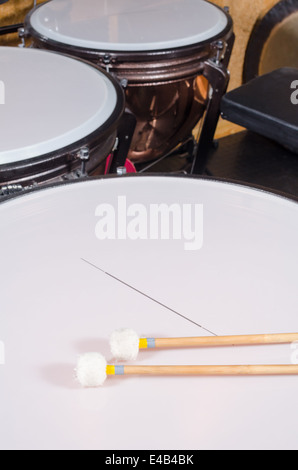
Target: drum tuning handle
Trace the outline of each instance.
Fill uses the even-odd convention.
[[[87,174],[86,169],[86,165],[90,158],[90,152],[88,147],[85,147],[81,148],[79,153],[79,157],[81,161],[81,172],[82,176],[86,176]]]

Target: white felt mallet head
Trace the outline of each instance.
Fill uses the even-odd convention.
[[[110,344],[111,352],[114,358],[118,360],[123,360],[127,361],[136,360],[139,353],[139,349],[140,339],[138,335],[134,330],[130,329],[121,329],[113,332],[110,337]]]
[[[107,363],[105,357],[98,353],[88,353],[79,357],[76,370],[76,375],[79,382],[83,387],[89,388],[94,387],[98,387],[103,385],[107,377]]]

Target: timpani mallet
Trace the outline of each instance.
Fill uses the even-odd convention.
[[[99,387],[103,385],[108,377],[115,376],[123,377],[126,376],[190,376],[273,376],[298,375],[298,365],[187,365],[178,366],[174,365],[161,366],[163,365],[150,366],[152,365],[135,366],[127,365],[108,365],[104,356],[98,353],[88,353],[79,358],[76,371],[76,376],[79,382],[83,387],[88,388]]]
[[[136,360],[140,350],[153,349],[178,348],[193,348],[208,347],[231,346],[270,345],[268,344],[289,344],[298,341],[298,333],[272,334],[252,335],[197,337],[175,338],[140,338],[134,330],[130,329],[115,330],[110,337],[110,345],[113,356],[116,360]]]

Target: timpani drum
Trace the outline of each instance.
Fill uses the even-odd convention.
[[[128,157],[133,163],[154,160],[172,151],[175,147],[189,138],[193,130],[204,114],[209,96],[210,75],[206,69],[206,60],[213,60],[218,64],[224,56],[228,57],[228,45],[233,38],[233,26],[231,18],[226,11],[208,2],[201,0],[158,0],[151,2],[144,0],[83,0],[52,0],[35,8],[28,16],[25,23],[25,34],[31,37],[34,47],[56,50],[92,61],[115,75],[125,88],[127,108],[136,116],[137,123]],[[217,84],[213,83],[212,88],[218,88]]]
[[[110,377],[101,388],[82,388],[74,376],[78,356],[91,352],[99,352],[112,362],[109,339],[111,333],[120,328],[132,328],[142,337],[153,338],[298,332],[297,300],[298,206],[296,201],[261,190],[232,183],[180,176],[137,175],[98,177],[41,187],[0,202],[1,245],[0,388],[0,449],[61,450],[201,449],[298,449],[296,436],[298,376],[220,377]],[[297,344],[285,345],[141,351],[136,361],[138,365],[297,364]],[[168,226],[152,226],[155,206],[168,215]],[[175,231],[169,219],[175,218]]]
[[[0,160],[0,186],[13,185],[28,187],[33,184],[74,177],[83,166],[87,175],[104,173],[105,161],[115,143],[118,124],[124,110],[124,95],[121,86],[110,75],[84,61],[53,52],[22,48],[2,47],[0,51],[1,77],[4,102],[0,105],[1,119]]]

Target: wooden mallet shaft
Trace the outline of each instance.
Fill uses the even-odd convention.
[[[108,365],[105,358],[100,353],[88,353],[79,358],[76,370],[76,375],[79,382],[85,387],[95,387],[103,385],[108,376],[203,376],[291,376],[298,375],[298,365]]]
[[[155,348],[180,348],[211,347],[222,346],[255,345],[278,344],[289,344],[298,341],[298,333],[287,333],[283,334],[273,334],[251,335],[225,336],[199,337],[171,338],[156,338],[140,339],[140,349]]]
[[[111,366],[107,366],[107,375],[120,375],[165,376],[253,376],[286,375],[298,375],[298,365],[213,365],[215,366],[209,365],[169,366],[147,366],[136,366],[132,365],[126,366]]]

